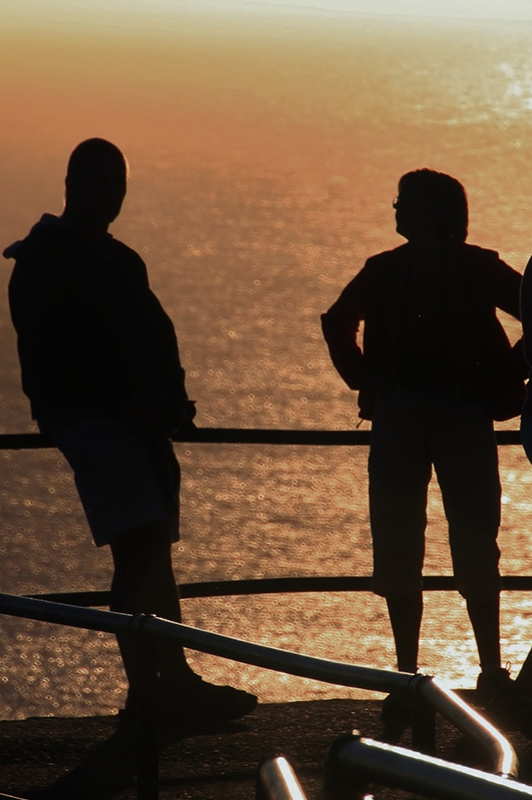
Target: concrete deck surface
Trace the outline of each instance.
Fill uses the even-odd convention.
[[[261,705],[250,715],[237,722],[204,729],[167,729],[160,733],[160,800],[254,800],[256,768],[265,758],[282,755],[289,760],[309,800],[319,800],[322,796],[323,763],[329,748],[338,737],[357,728],[367,738],[379,738],[382,732],[379,716],[381,702],[345,699]],[[119,725],[116,716],[75,718],[31,718],[26,720],[0,722],[0,792],[33,800],[132,800],[137,797],[135,778],[136,757],[134,731],[130,726]],[[486,769],[490,767],[481,751],[438,716],[437,727],[437,756],[459,763]],[[510,738],[520,757],[522,782],[532,783],[532,743],[519,734],[511,734]],[[398,790],[374,786],[370,788],[377,800],[412,797]],[[409,730],[399,744],[409,747]]]

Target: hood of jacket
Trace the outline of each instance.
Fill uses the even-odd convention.
[[[20,240],[16,241],[4,249],[3,256],[7,259],[16,259],[18,256],[21,249],[30,236],[35,232],[44,228],[52,226],[64,226],[65,224],[61,218],[53,214],[45,213],[35,225],[34,224],[27,236]]]

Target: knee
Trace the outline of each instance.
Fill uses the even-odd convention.
[[[163,520],[142,525],[118,535],[111,542],[111,548],[116,572],[143,573],[150,570],[153,566],[171,562],[171,553],[172,539],[170,527],[167,520]]]

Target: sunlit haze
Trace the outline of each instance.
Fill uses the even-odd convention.
[[[4,25],[17,24],[51,27],[69,26],[76,23],[95,25],[103,29],[110,24],[134,28],[141,20],[153,23],[165,17],[167,22],[178,22],[183,13],[200,15],[216,11],[223,13],[238,13],[246,16],[261,13],[286,16],[296,14],[306,16],[318,14],[347,15],[360,14],[396,16],[441,17],[463,19],[496,20],[532,20],[532,8],[529,0],[152,0],[138,0],[134,3],[129,0],[93,0],[17,0],[12,0],[0,6],[0,20]]]

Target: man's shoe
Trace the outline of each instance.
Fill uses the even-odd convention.
[[[476,691],[476,698],[479,704],[483,706],[487,706],[501,693],[508,690],[513,685],[508,664],[508,668],[498,668],[491,670],[481,672],[478,677]]]
[[[225,722],[237,719],[253,711],[257,705],[258,699],[254,694],[228,686],[222,686],[206,682],[199,675],[193,675],[184,682],[168,682],[158,681],[158,691],[156,709],[157,718],[162,722],[188,725]],[[126,700],[125,707],[119,711],[120,720],[126,722],[135,720],[137,715],[137,690],[130,689]]]
[[[257,705],[258,699],[255,695],[228,685],[217,685],[205,681],[199,675],[194,675],[191,680],[186,682],[186,697],[184,699],[180,691],[176,697],[178,709],[183,703],[185,712],[191,721],[227,721],[237,719],[252,712]],[[170,710],[172,704],[171,695],[166,699],[170,700]],[[165,703],[164,692],[161,700]],[[163,710],[166,717],[166,709]]]
[[[532,699],[519,694],[518,687],[515,682],[511,682],[508,686],[498,693],[486,707],[483,713],[495,726],[507,731],[519,731],[529,738],[532,738]]]

